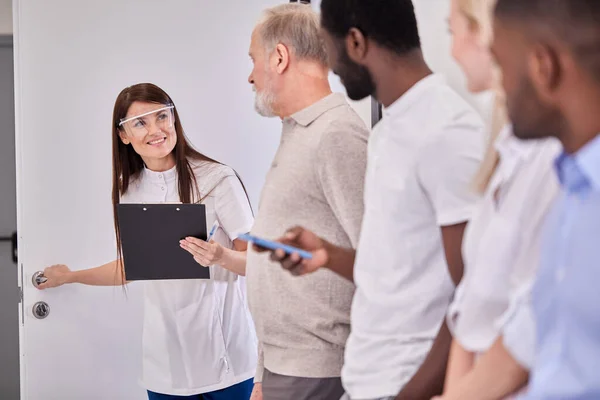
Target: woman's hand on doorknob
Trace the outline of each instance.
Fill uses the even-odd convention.
[[[44,269],[43,274],[47,281],[38,285],[38,289],[42,290],[61,286],[69,282],[69,278],[72,272],[66,265],[54,265]]]

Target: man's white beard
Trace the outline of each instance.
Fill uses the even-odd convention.
[[[253,87],[253,91],[255,92],[255,109],[259,115],[266,117],[275,117],[276,115],[273,108],[275,101],[275,95],[270,89],[266,89],[260,92],[256,91],[256,87]]]

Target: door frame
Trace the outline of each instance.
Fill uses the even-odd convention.
[[[13,35],[11,34],[0,34],[0,47],[8,47],[12,48],[13,46]]]
[[[21,208],[19,204],[20,192],[20,186],[19,181],[21,157],[21,137],[20,133],[21,119],[20,94],[21,87],[20,78],[20,64],[18,36],[19,30],[19,9],[21,5],[19,0],[13,0],[12,8],[13,16],[13,32],[10,36],[11,42],[13,49],[14,71],[15,141],[16,181],[17,206],[16,210],[17,216],[17,255],[21,254],[22,242],[21,237],[18,233],[21,225]],[[20,307],[19,308],[19,353],[20,375],[19,373],[20,399],[27,399],[26,375],[25,372],[26,368],[24,360],[25,358],[25,351],[23,347],[24,339],[25,306],[24,293],[24,272],[22,260],[18,260],[17,268],[18,278],[17,283],[18,287]],[[4,44],[10,39],[4,37]],[[0,43],[2,43],[2,38],[0,38]]]
[[[19,350],[19,356],[17,360],[17,367],[19,372],[18,376],[19,382],[19,395],[22,399],[23,393],[21,384],[22,382],[22,367],[20,346],[21,340],[22,308],[22,288],[21,281],[22,273],[20,265],[16,259],[16,252],[15,248],[17,244],[16,232],[0,232],[0,240],[2,241],[11,242],[11,246],[13,250],[13,260],[17,269],[17,281],[11,284],[16,284],[19,297],[15,299],[15,307],[20,303],[21,310],[17,319],[18,338]],[[11,49],[13,53],[13,68],[14,66],[14,34],[0,34],[0,49]],[[16,98],[16,93],[15,86],[16,82],[13,77],[13,97]],[[16,114],[15,117],[15,132],[12,134],[16,135]],[[18,213],[16,208],[14,211],[18,219]],[[16,148],[13,150],[15,154],[15,163],[16,161]],[[16,136],[15,138],[15,147],[16,145]],[[16,184],[16,175],[15,177],[15,186]],[[16,74],[15,70],[12,74]]]
[[[16,258],[16,251],[17,239],[16,232],[0,232],[0,242],[11,242],[11,246],[13,249],[13,261],[18,264],[18,260]],[[12,34],[0,34],[0,48],[7,48],[12,49],[14,54],[14,48],[13,41],[14,39]],[[13,84],[13,97],[14,95],[14,82]],[[16,156],[16,150],[15,152],[15,158]]]

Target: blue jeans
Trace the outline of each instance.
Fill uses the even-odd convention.
[[[250,398],[253,388],[253,379],[248,380],[240,383],[217,391],[195,395],[189,396],[181,396],[160,394],[148,391],[148,396],[149,400],[247,400]]]

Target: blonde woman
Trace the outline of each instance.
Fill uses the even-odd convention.
[[[463,250],[465,272],[448,312],[447,321],[453,336],[443,399],[501,399],[521,389],[526,384],[533,351],[534,329],[528,302],[529,288],[538,262],[540,226],[558,190],[558,184],[552,170],[552,163],[560,148],[555,141],[521,141],[513,136],[506,119],[503,95],[500,90],[500,74],[494,65],[489,46],[492,39],[492,12],[496,0],[451,0],[450,28],[453,34],[453,55],[465,73],[470,91],[474,93],[493,90],[496,94],[489,145],[486,156],[475,181],[475,187],[482,195],[480,203],[467,228]]]

